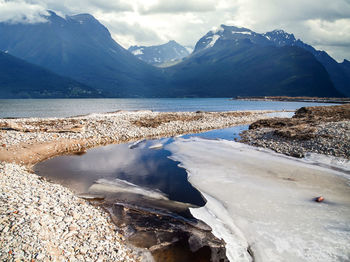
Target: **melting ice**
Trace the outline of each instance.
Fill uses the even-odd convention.
[[[260,150],[238,143],[230,141],[224,141],[204,140],[199,138],[185,139],[177,138],[175,142],[165,147],[172,152],[172,159],[179,161],[189,174],[189,180],[206,198],[208,202],[204,207],[192,210],[193,215],[210,225],[217,237],[222,237],[227,243],[228,256],[231,261],[251,261],[253,256],[256,261],[350,261],[350,200],[349,171],[345,169],[334,169],[326,165],[322,166],[313,164],[308,161],[295,159],[264,150]],[[321,203],[314,202],[313,198],[321,195],[325,197],[325,201]]]

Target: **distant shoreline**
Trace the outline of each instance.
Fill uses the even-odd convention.
[[[237,96],[237,97],[232,99],[232,100],[253,101],[271,101],[292,102],[308,102],[327,103],[334,103],[345,104],[350,103],[350,98],[336,98],[308,97],[299,97],[279,96]]]

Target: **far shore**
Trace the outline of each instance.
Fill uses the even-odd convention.
[[[325,103],[346,104],[350,103],[350,98],[342,98],[322,97],[308,97],[304,96],[300,97],[278,96],[236,96],[238,97],[234,98],[235,100],[250,101],[271,101],[292,102],[308,102]]]

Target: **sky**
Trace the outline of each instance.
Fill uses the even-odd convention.
[[[276,29],[282,29],[294,35],[317,49],[327,51],[332,57],[341,62],[344,58],[350,61],[350,0],[215,0],[83,0],[0,0],[0,21],[30,23],[43,22],[42,14],[45,14],[48,9],[57,12],[60,16],[84,13],[90,13],[109,29],[114,39],[126,49],[131,45],[156,45],[165,43],[172,39],[185,46],[194,46],[197,41],[209,31],[220,26],[221,24],[245,27],[257,32],[262,33]]]

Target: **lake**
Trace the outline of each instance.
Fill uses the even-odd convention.
[[[148,110],[164,112],[205,111],[227,111],[250,110],[295,110],[304,106],[330,105],[332,104],[300,102],[287,102],[265,101],[247,101],[233,100],[229,98],[165,98],[143,99],[129,99],[119,98],[117,99],[4,99],[0,99],[0,118],[25,117],[64,117],[88,114],[91,113],[98,113],[111,112],[121,110]]]

